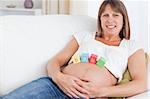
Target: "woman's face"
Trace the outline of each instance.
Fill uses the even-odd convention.
[[[113,10],[109,4],[108,4],[105,9],[101,16],[101,20],[102,32],[105,34],[103,35],[115,36],[119,36],[119,34],[122,28],[123,24],[123,18],[122,14],[114,11]]]

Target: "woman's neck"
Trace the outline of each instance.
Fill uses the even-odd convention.
[[[119,46],[121,42],[121,38],[118,36],[114,36],[102,35],[102,37],[97,37],[95,38],[96,40],[101,42],[107,45],[114,46]]]
[[[115,41],[109,41],[104,39],[104,38],[97,37],[95,38],[98,42],[99,41],[107,45],[114,46],[119,46],[121,42],[121,40]]]
[[[103,35],[102,34],[102,39],[103,39],[109,42],[116,42],[121,41],[121,37],[120,39],[119,35],[117,36]]]

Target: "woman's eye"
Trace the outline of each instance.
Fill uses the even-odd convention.
[[[113,14],[114,17],[115,15],[115,17],[120,15],[116,14]]]
[[[102,15],[105,17],[106,17],[110,16],[107,14]]]

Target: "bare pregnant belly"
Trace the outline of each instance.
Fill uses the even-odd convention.
[[[64,73],[72,75],[77,77],[81,79],[85,79],[91,81],[95,83],[98,83],[102,85],[103,86],[108,86],[115,85],[117,81],[117,79],[105,68],[100,68],[93,64],[87,63],[79,63],[77,64],[70,64],[66,67],[63,69],[63,71]]]

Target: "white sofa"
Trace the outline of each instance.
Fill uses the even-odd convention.
[[[66,44],[70,37],[74,32],[79,32],[87,30],[88,31],[94,31],[96,28],[96,20],[93,18],[85,16],[77,16],[57,15],[52,15],[48,16],[6,16],[0,17],[0,94],[5,94],[22,85],[33,80],[46,75],[46,71],[45,67],[48,60]]]
[[[40,77],[46,76],[46,64],[50,58],[60,50],[68,42],[71,35],[76,32],[87,31],[95,31],[96,29],[96,19],[86,16],[80,16],[58,15],[50,15],[48,16],[6,16],[0,17],[0,95],[3,95],[22,85]]]

